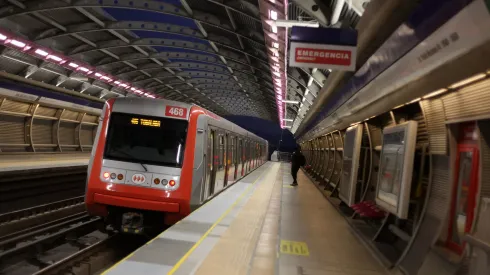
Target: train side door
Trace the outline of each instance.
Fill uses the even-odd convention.
[[[235,174],[236,168],[235,161],[236,153],[235,155],[236,140],[236,136],[230,134],[229,138],[229,142],[228,159],[229,168],[228,169],[228,179],[229,183],[233,183],[235,179]]]
[[[207,151],[207,159],[206,157],[207,164],[206,183],[207,195],[205,199],[208,197],[212,196],[214,194],[216,173],[217,164],[215,156],[215,137],[216,135],[214,130],[210,129],[208,130]]]
[[[245,140],[241,139],[239,141],[239,146],[240,156],[239,160],[240,168],[241,177],[243,177],[244,173],[244,141]]]
[[[235,144],[234,148],[235,152],[234,157],[234,163],[235,167],[234,180],[236,181],[238,178],[239,160],[239,155],[240,157],[239,150],[239,137],[235,137]]]
[[[229,150],[228,145],[229,147],[229,134],[227,133],[225,134],[224,135],[224,140],[223,153],[222,151],[223,157],[224,174],[223,183],[223,188],[227,186],[228,184],[228,180],[229,166],[229,158],[228,154]]]
[[[225,138],[224,133],[218,130],[217,135],[217,140],[216,138],[215,143],[216,151],[215,160],[217,160],[216,179],[216,190],[214,191],[219,191],[224,187],[225,177],[225,163],[226,159]]]

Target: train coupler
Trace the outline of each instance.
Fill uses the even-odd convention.
[[[121,230],[123,233],[138,234],[143,234],[144,230],[143,220],[143,214],[134,212],[129,212],[122,215]]]

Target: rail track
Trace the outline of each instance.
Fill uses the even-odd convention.
[[[39,205],[48,204],[52,202],[79,196],[83,196],[85,187],[87,166],[78,166],[76,167],[63,167],[54,169],[41,169],[24,171],[20,172],[16,171],[4,172],[0,173],[0,210],[0,214],[11,212]]]
[[[42,205],[0,214],[0,236],[4,236],[12,234],[14,232],[18,232],[38,225],[42,225],[47,223],[53,221],[76,214],[85,213],[85,209],[83,203],[84,196],[79,196]]]
[[[131,236],[114,233],[103,232],[99,229],[104,228],[102,220],[98,218],[90,217],[85,211],[83,203],[83,197],[75,197],[70,199],[55,202],[12,212],[0,214],[0,274],[5,275],[50,274],[56,275],[60,274],[92,275],[107,268],[145,243],[148,239],[143,237]]]
[[[33,262],[39,262],[39,266],[47,265],[38,256],[38,255],[71,241],[74,245],[83,245],[76,241],[81,237],[87,235],[97,230],[97,224],[102,222],[100,218],[94,218],[82,213],[78,214],[45,224],[32,227],[0,238],[0,265],[11,265],[29,258]]]
[[[128,243],[127,236],[120,234],[116,234],[107,237],[107,238],[84,248],[34,273],[33,275],[60,275],[64,274],[83,275],[91,275],[98,274],[129,254],[139,247],[144,243],[144,240],[130,239]]]

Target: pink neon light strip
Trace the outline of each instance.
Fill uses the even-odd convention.
[[[2,29],[0,29],[0,43],[7,47],[26,53],[37,58],[40,58],[68,69],[85,75],[99,80],[112,85],[113,83],[118,84],[118,88],[124,87],[123,88],[128,91],[138,95],[143,95],[150,98],[163,98],[148,91],[134,87],[128,84],[124,84],[122,80],[119,80],[115,77],[104,72],[95,72],[95,68],[81,62],[69,58],[58,53],[54,53],[52,50],[38,45],[30,41],[20,38],[16,35]]]

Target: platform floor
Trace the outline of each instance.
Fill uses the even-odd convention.
[[[346,220],[337,211],[322,195],[308,178],[300,170],[298,187],[288,186],[292,182],[288,164],[269,162],[229,188],[221,194],[108,270],[104,274],[148,274],[260,274],[303,275],[330,274],[335,275],[369,275],[386,274],[382,267],[355,236]]]
[[[48,168],[64,167],[81,166],[88,165],[90,153],[62,153],[44,154],[4,154],[0,155],[0,172],[23,170],[43,169]]]

